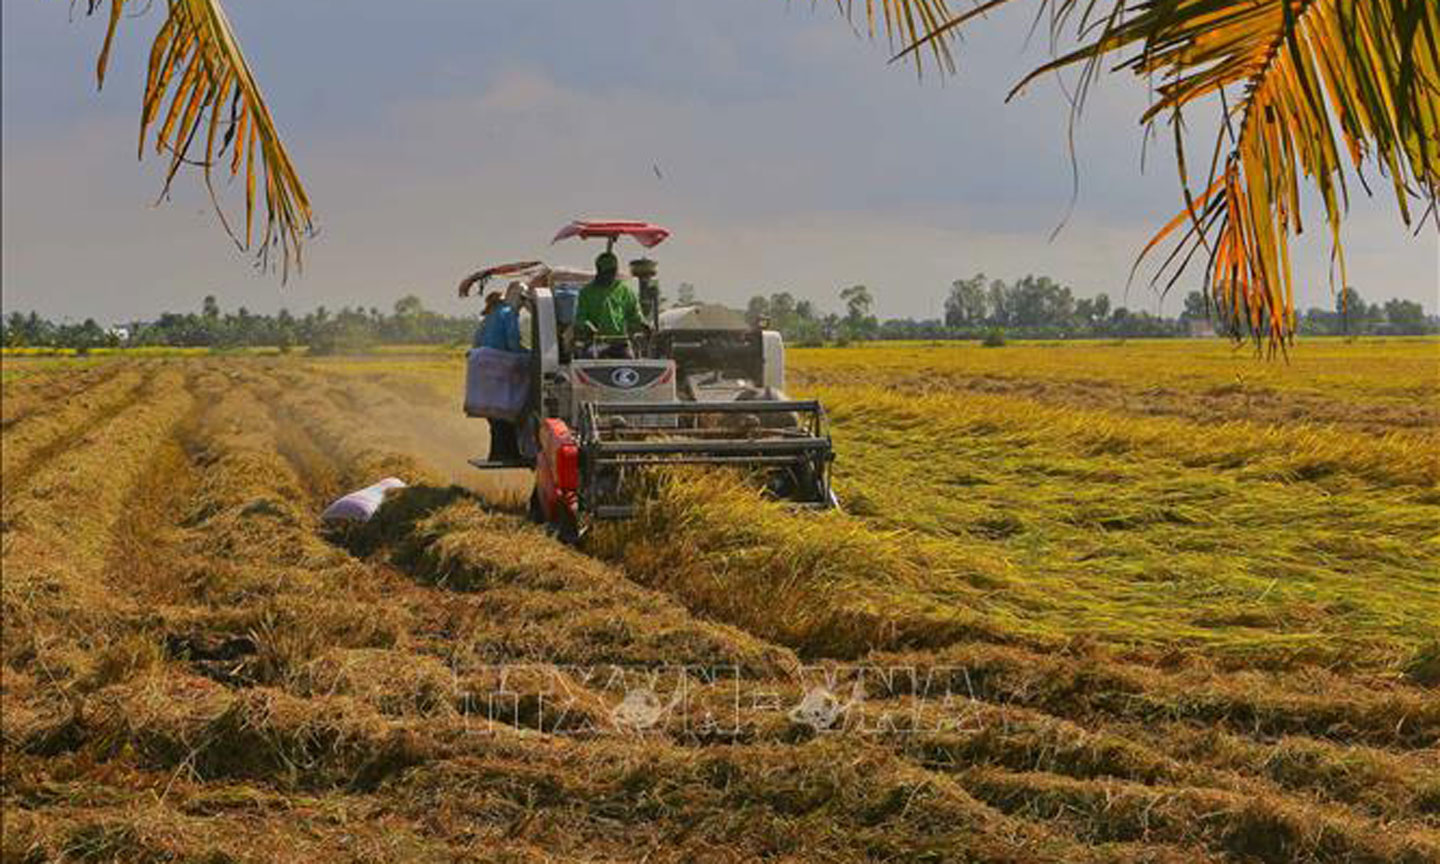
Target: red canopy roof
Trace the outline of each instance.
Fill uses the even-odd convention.
[[[649,222],[629,220],[576,220],[563,227],[553,239],[552,243],[572,237],[587,239],[601,237],[613,240],[621,236],[631,236],[644,247],[651,248],[664,241],[670,234],[669,229]]]

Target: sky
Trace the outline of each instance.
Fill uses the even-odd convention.
[[[881,316],[938,317],[950,282],[979,272],[1008,280],[1031,272],[1132,307],[1175,314],[1185,291],[1198,286],[1198,270],[1166,298],[1127,277],[1138,250],[1181,204],[1168,141],[1145,143],[1138,120],[1148,97],[1141,83],[1119,75],[1103,79],[1075,130],[1080,189],[1073,201],[1067,106],[1058,82],[1041,81],[1007,104],[1009,86],[1048,55],[1021,8],[979,21],[959,47],[959,76],[917,78],[911,67],[887,64],[887,46],[855,32],[829,4],[772,0],[415,0],[230,0],[227,9],[309,192],[320,232],[306,246],[305,273],[283,285],[229,243],[197,182],[180,183],[172,200],[155,206],[165,164],[151,154],[137,162],[135,149],[144,63],[162,5],[121,24],[107,85],[97,93],[92,70],[104,23],[59,0],[6,0],[0,5],[3,309],[115,322],[197,307],[205,294],[256,311],[390,305],[409,292],[447,313],[476,311],[454,295],[459,278],[487,263],[537,257],[557,263],[585,264],[598,249],[580,243],[546,246],[560,224],[579,216],[646,217],[673,228],[673,238],[654,251],[666,290],[689,281],[702,299],[741,305],[753,294],[785,291],[835,309],[843,286],[869,285]],[[1354,200],[1345,233],[1350,282],[1369,300],[1397,296],[1440,307],[1440,241],[1432,224],[1417,236],[1403,229],[1392,200]],[[1328,244],[1312,230],[1295,247],[1298,305],[1332,305]]]

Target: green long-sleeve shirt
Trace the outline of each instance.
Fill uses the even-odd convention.
[[[625,336],[635,330],[643,328],[644,320],[638,301],[634,293],[624,281],[617,279],[607,285],[591,282],[585,285],[579,294],[574,322],[575,332],[580,335],[587,332],[587,324],[593,326],[595,333],[603,337],[614,337]]]

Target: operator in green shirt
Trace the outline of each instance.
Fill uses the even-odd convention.
[[[617,359],[633,359],[633,351],[627,337],[633,332],[650,330],[649,325],[645,322],[636,296],[627,283],[618,278],[618,258],[608,251],[598,256],[595,261],[596,277],[582,288],[578,298],[574,322],[574,333],[578,343],[591,345],[587,356]]]

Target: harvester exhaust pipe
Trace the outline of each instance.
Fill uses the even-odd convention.
[[[639,300],[642,311],[653,330],[658,330],[658,320],[660,301],[660,296],[658,278],[658,262],[647,257],[630,261],[630,271],[633,277],[637,279],[639,287]]]

